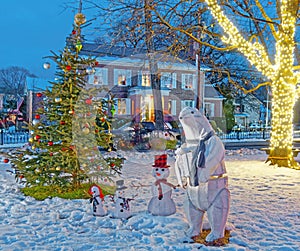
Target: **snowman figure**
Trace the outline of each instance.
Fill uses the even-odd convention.
[[[128,219],[130,216],[131,218],[131,212],[129,204],[129,201],[133,200],[125,197],[125,189],[128,187],[124,186],[124,180],[119,180],[117,181],[116,182],[116,186],[117,186],[115,194],[113,199],[115,203],[115,207],[112,216],[114,217],[112,218]]]
[[[94,216],[104,216],[107,214],[107,210],[106,209],[103,205],[104,196],[100,187],[100,186],[94,184],[94,185],[91,186],[88,192],[93,197],[90,199],[90,203],[92,203],[93,213]]]
[[[174,214],[176,211],[176,207],[174,202],[171,197],[172,191],[175,187],[175,186],[167,182],[167,178],[170,173],[169,169],[169,165],[167,165],[167,153],[162,155],[155,155],[155,163],[152,170],[152,175],[156,180],[152,187],[152,194],[153,196],[150,201],[148,205],[148,210],[152,215],[163,216],[168,216]]]
[[[229,211],[230,195],[228,188],[228,178],[224,161],[225,151],[223,144],[219,138],[215,135],[214,131],[207,118],[201,112],[194,108],[186,107],[179,113],[179,120],[183,128],[185,135],[185,142],[176,152],[175,172],[180,186],[186,189],[186,200],[184,204],[186,215],[189,222],[190,228],[187,234],[191,238],[201,233],[202,229],[204,212],[207,212],[208,220],[211,228],[211,232],[206,238],[206,242],[211,242],[224,237],[224,233]]]

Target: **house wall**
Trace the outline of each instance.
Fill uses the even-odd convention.
[[[176,84],[175,88],[169,89],[166,95],[162,95],[163,101],[163,105],[164,113],[172,113],[176,118],[182,109],[184,104],[195,106],[197,90],[197,79],[196,74],[195,67],[191,67],[185,70],[184,65],[181,69],[177,64],[174,69],[168,65],[168,67],[159,69],[159,73],[171,73],[176,80]],[[135,88],[141,88],[141,92],[142,94],[142,88],[140,85],[139,80],[141,71],[149,71],[147,64],[143,63],[135,63],[130,64],[130,61],[124,63],[124,60],[120,61],[116,60],[112,60],[111,62],[102,62],[100,57],[97,62],[100,62],[99,67],[103,67],[108,69],[108,73],[107,77],[108,81],[108,86],[110,89],[117,85],[115,82],[114,70],[117,69],[131,70],[131,75],[130,84],[128,96],[131,100],[130,116],[134,117],[136,114],[141,112],[141,94],[134,94],[130,94],[130,89],[134,87]],[[222,99],[217,100],[216,98],[205,97],[205,102],[212,103],[214,107],[214,113],[213,111],[215,117],[223,117]],[[183,89],[182,86],[184,80],[182,79],[183,74],[193,74],[193,88],[189,89]],[[201,84],[205,84],[203,82],[205,78],[203,77],[204,73],[201,71]]]

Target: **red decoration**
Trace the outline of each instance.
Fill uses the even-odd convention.
[[[99,64],[99,62],[97,61],[95,61],[95,66],[98,66]]]
[[[95,133],[98,133],[100,131],[97,129],[95,129]]]
[[[53,152],[50,152],[50,156],[53,156]]]
[[[67,71],[70,71],[71,70],[71,66],[69,65],[67,65],[66,68]]]
[[[72,30],[72,34],[75,35],[77,33],[76,30]]]
[[[101,122],[105,122],[105,118],[103,117],[101,117],[100,120]]]
[[[60,125],[65,125],[65,121],[60,121]]]
[[[74,146],[76,145],[70,145],[70,147],[69,148],[74,151],[76,147]]]
[[[9,161],[9,159],[4,159],[3,161],[4,163],[8,163]]]
[[[35,119],[40,119],[40,115],[38,113],[36,116],[35,114]]]
[[[49,146],[53,146],[53,142],[51,141],[49,141],[48,144]]]
[[[36,96],[38,97],[42,97],[43,94],[41,93],[37,93]]]
[[[87,114],[87,116],[91,116],[91,112],[87,112],[86,116]]]
[[[75,111],[74,113],[74,110],[70,110],[69,113],[69,114],[74,115]]]
[[[116,165],[113,163],[111,163],[110,166],[113,167]]]
[[[40,135],[36,135],[35,138],[35,140],[38,140],[42,137]]]
[[[86,99],[85,102],[86,104],[91,105],[92,105],[92,99]]]

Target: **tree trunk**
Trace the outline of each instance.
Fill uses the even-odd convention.
[[[152,6],[153,2],[152,0],[145,0],[145,19],[146,37],[146,41],[145,41],[147,49],[149,61],[149,68],[151,76],[151,86],[153,95],[154,107],[155,125],[157,130],[164,130],[163,111],[161,92],[161,84],[160,80],[158,76],[158,70],[157,61],[155,58],[154,51],[155,53],[154,43],[152,33],[153,35],[152,19],[151,10],[150,6]]]
[[[278,164],[278,166],[289,167],[299,169],[299,164],[294,160],[293,151],[293,112],[296,99],[296,81],[292,81],[291,78],[287,79],[288,78],[284,79],[280,76],[277,81],[272,84],[272,129],[270,145],[270,153],[267,161],[270,161],[272,165]]]

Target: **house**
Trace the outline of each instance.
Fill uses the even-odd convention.
[[[154,121],[154,107],[153,92],[150,82],[150,76],[149,59],[146,53],[142,53],[136,49],[131,49],[120,47],[107,47],[94,44],[84,44],[83,48],[81,52],[83,55],[95,57],[98,63],[93,69],[93,73],[88,76],[88,84],[94,86],[107,86],[116,98],[116,111],[115,116],[119,118],[132,118],[137,121]],[[161,92],[163,113],[176,119],[183,108],[187,106],[195,107],[198,96],[201,103],[200,106],[204,110],[206,115],[211,119],[223,117],[223,109],[222,104],[223,98],[212,85],[205,84],[205,69],[200,70],[200,79],[198,79],[198,71],[196,65],[186,61],[163,54],[154,54],[153,57],[157,65],[159,76],[161,83]]]
[[[235,123],[245,128],[248,128],[249,124],[254,123],[260,124],[261,125],[266,123],[266,117],[267,115],[270,121],[270,111],[268,115],[267,113],[266,115],[266,109],[262,101],[261,101],[251,93],[246,94],[248,95],[241,95],[235,99],[234,106],[235,107],[234,112]]]

